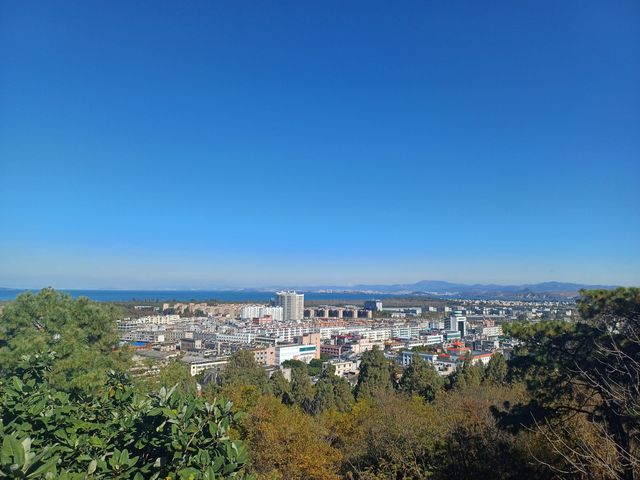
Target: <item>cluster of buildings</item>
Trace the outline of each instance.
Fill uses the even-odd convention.
[[[544,318],[545,313],[570,319],[573,310],[567,305],[519,304],[513,302],[461,301],[457,305],[386,307],[378,300],[367,301],[361,306],[317,306],[305,308],[303,294],[289,291],[277,292],[271,304],[223,304],[219,305],[174,303],[162,305],[164,313],[120,320],[118,325],[123,341],[135,346],[139,358],[151,358],[161,362],[176,358],[188,364],[192,375],[204,374],[210,378],[223,369],[231,353],[241,349],[251,350],[258,364],[270,371],[280,368],[289,359],[308,363],[314,359],[334,365],[336,374],[356,381],[361,354],[376,347],[384,351],[387,358],[403,366],[409,366],[417,354],[432,364],[441,375],[450,375],[464,361],[486,364],[497,352],[508,357],[515,342],[503,334],[502,324],[523,317],[533,320]]]

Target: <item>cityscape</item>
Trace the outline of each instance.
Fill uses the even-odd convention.
[[[203,382],[214,381],[234,352],[245,348],[255,356],[255,361],[270,373],[282,368],[286,378],[291,381],[291,369],[286,368],[286,361],[319,362],[323,369],[330,365],[355,387],[362,353],[377,348],[384,352],[386,358],[402,366],[410,366],[413,355],[418,355],[434,366],[440,376],[451,375],[466,360],[474,364],[486,365],[495,353],[508,359],[517,341],[503,333],[502,324],[519,321],[539,322],[551,320],[569,322],[576,321],[575,302],[467,301],[453,302],[434,300],[430,303],[422,300],[420,306],[389,307],[378,300],[369,300],[360,305],[329,305],[305,306],[303,294],[292,291],[274,292],[274,300],[269,304],[224,303],[215,305],[204,303],[164,303],[160,306],[138,305],[133,306],[136,315],[122,319],[118,323],[122,341],[135,346],[138,360],[152,359],[164,364],[177,358],[188,365],[191,375],[203,374]],[[145,370],[137,370],[137,374],[146,374]]]
[[[640,0],[471,0],[339,1],[109,0],[1,0],[0,13],[0,480],[640,480]]]

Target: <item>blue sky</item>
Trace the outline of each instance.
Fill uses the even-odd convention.
[[[0,287],[139,288],[402,282],[424,279],[508,283],[560,280],[593,283],[640,284],[640,3],[633,1],[212,2],[84,2],[7,0],[0,5]]]

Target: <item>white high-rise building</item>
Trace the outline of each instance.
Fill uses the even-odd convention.
[[[262,308],[258,305],[249,305],[242,307],[242,308],[240,312],[240,318],[244,320],[247,319],[258,318],[260,315],[260,308]]]
[[[298,321],[303,319],[304,309],[304,295],[296,293],[295,291],[283,291],[276,293],[277,299],[277,305],[282,307],[283,311],[283,321]]]

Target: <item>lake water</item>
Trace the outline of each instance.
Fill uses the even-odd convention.
[[[142,303],[146,301],[179,301],[183,302],[213,300],[232,302],[246,302],[250,301],[261,302],[266,302],[276,297],[274,292],[266,291],[233,290],[217,291],[191,290],[61,290],[75,298],[84,296],[96,301],[113,302],[138,301]],[[397,297],[401,295],[381,294],[370,295],[365,293],[343,292],[335,292],[327,293],[298,291],[305,294],[305,299],[322,301],[323,300],[341,299],[354,301],[359,300],[380,299]],[[37,290],[0,290],[0,301],[14,300],[21,293],[27,291],[37,292]]]

